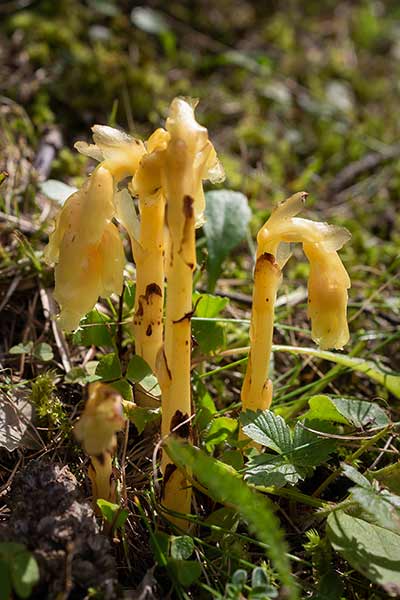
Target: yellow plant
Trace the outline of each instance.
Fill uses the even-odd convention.
[[[206,129],[197,123],[194,114],[194,106],[182,99],[177,98],[171,104],[166,126],[170,139],[166,148],[162,172],[162,183],[166,198],[166,218],[168,233],[166,264],[167,291],[164,342],[158,370],[162,394],[162,417],[161,434],[163,438],[176,428],[176,434],[186,438],[190,436],[191,400],[191,330],[193,275],[196,264],[195,231],[196,224],[202,224],[205,204],[202,181],[207,178],[221,178],[222,171]],[[191,487],[182,474],[165,454],[161,462],[164,475],[163,505],[168,509],[183,513],[190,513]]]
[[[90,458],[90,465],[88,474],[92,484],[93,505],[97,508],[96,501],[100,498],[112,502],[116,502],[116,483],[113,473],[113,458],[117,445],[117,441],[115,433],[123,428],[125,420],[123,416],[122,399],[119,393],[111,387],[105,384],[96,382],[90,385],[88,398],[83,412],[74,429],[75,436],[82,445]]]
[[[350,280],[337,252],[351,236],[346,229],[322,223],[296,217],[303,207],[307,194],[301,192],[291,197],[276,208],[257,235],[257,253],[254,280],[250,336],[250,350],[246,373],[241,393],[242,409],[263,410],[269,408],[272,400],[272,384],[268,376],[272,345],[276,295],[282,278],[282,270],[290,255],[289,243],[301,242],[310,265],[308,315],[312,321],[312,337],[323,348],[341,348],[347,343],[349,336],[346,314],[348,291]]]

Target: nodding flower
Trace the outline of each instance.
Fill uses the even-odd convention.
[[[190,181],[186,181],[186,193],[194,199],[193,206],[196,227],[200,227],[204,222],[205,199],[202,182],[207,179],[214,183],[218,183],[224,180],[225,176],[223,168],[217,157],[214,147],[208,137],[208,132],[206,128],[199,124],[196,120],[194,112],[198,102],[197,100],[184,99],[177,97],[171,103],[166,124],[166,129],[171,137],[171,144],[170,149],[176,151],[176,159],[179,163],[180,146],[184,145],[187,162],[191,164]]]
[[[113,199],[114,190],[112,174],[100,164],[81,189],[70,196],[57,217],[55,229],[51,235],[45,253],[45,260],[50,264],[55,264],[55,290],[54,295],[61,308],[59,319],[61,326],[68,331],[75,329],[79,324],[80,319],[96,304],[99,296],[107,297],[113,293],[121,294],[122,290],[125,259],[122,242],[117,228],[112,222],[115,211]]]
[[[311,320],[312,328],[312,339],[323,349],[342,349],[349,339],[349,332],[347,320],[347,312],[348,290],[351,284],[350,279],[338,255],[337,251],[329,248],[323,243],[310,244],[305,242],[302,247],[310,263],[310,273],[308,283],[308,316]]]

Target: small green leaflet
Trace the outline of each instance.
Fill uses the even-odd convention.
[[[307,419],[326,421],[332,421],[353,426],[357,428],[364,429],[371,427],[383,427],[389,424],[389,419],[386,413],[377,403],[373,403],[351,398],[343,398],[320,394],[312,397],[309,401],[310,410],[306,414]]]
[[[208,256],[207,268],[208,272],[208,289],[211,293],[215,288],[216,283],[222,269],[222,264],[229,254],[246,236],[249,222],[251,217],[251,213],[246,196],[239,192],[224,189],[220,190],[214,190],[206,193],[206,203],[204,231],[207,240]]]
[[[243,432],[254,441],[278,453],[278,455],[272,455],[268,453],[252,456],[249,460],[246,471],[246,480],[255,485],[267,487],[273,485],[281,487],[287,484],[293,485],[308,475],[311,469],[325,461],[334,449],[336,444],[333,440],[323,439],[319,437],[314,433],[304,428],[300,423],[296,423],[293,434],[283,418],[269,411],[247,411],[240,416],[243,427]]]
[[[350,479],[357,484],[349,490],[351,495],[350,499],[356,501],[362,510],[364,518],[369,522],[394,532],[400,535],[400,497],[384,489],[378,489],[376,482],[371,483],[367,478],[350,465],[344,464],[342,466],[344,474]]]
[[[379,584],[386,591],[389,596],[397,597],[400,593],[400,536],[379,526],[369,523],[364,520],[348,515],[342,509],[329,514],[327,521],[327,535],[334,549],[344,557],[354,569],[375,583]]]
[[[108,523],[112,525],[114,530],[119,528],[123,528],[127,519],[129,515],[129,511],[125,508],[123,508],[119,505],[108,501],[104,499],[98,499],[97,504],[101,511],[102,515]]]
[[[211,320],[216,318],[226,306],[229,302],[227,298],[216,296],[209,294],[201,294],[196,291],[193,295],[193,304],[196,308],[192,322],[192,331],[202,353],[207,354],[215,351],[224,346],[226,341],[225,328],[224,324]]]
[[[209,494],[215,501],[227,504],[235,509],[247,522],[251,531],[263,542],[269,546],[267,552],[280,577],[282,583],[287,589],[287,600],[296,600],[298,596],[298,591],[293,579],[287,554],[287,549],[278,520],[274,513],[273,505],[268,498],[256,492],[245,483],[234,469],[207,455],[198,449],[171,436],[166,442],[164,447],[170,457],[179,468],[190,471],[200,484],[207,488]]]

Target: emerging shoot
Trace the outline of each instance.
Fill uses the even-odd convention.
[[[122,398],[116,390],[106,384],[94,383],[89,386],[89,396],[82,414],[75,426],[74,432],[77,439],[82,445],[90,458],[90,463],[88,474],[92,484],[93,502],[94,507],[97,511],[96,501],[100,498],[116,503],[116,484],[113,474],[113,458],[117,445],[116,432],[122,429],[125,421],[122,409]]]

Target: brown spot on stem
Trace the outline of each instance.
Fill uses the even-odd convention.
[[[163,349],[162,351],[163,355],[163,359],[165,367],[169,380],[172,380],[172,375],[170,370],[168,364],[164,348]]]
[[[192,219],[194,216],[194,212],[193,207],[194,199],[189,195],[185,195],[183,199],[183,212],[186,219]]]
[[[261,254],[257,259],[255,269],[255,274],[261,270],[267,265],[278,273],[282,272],[273,254],[265,252],[265,253]]]
[[[163,492],[165,488],[165,487],[168,482],[168,481],[176,470],[178,468],[172,463],[170,463],[166,465],[163,481]]]
[[[189,417],[187,413],[183,414],[180,410],[177,410],[173,416],[171,420],[170,427],[170,431],[173,432],[178,436],[185,439],[188,439],[190,435],[190,426]]]
[[[148,337],[152,335],[152,326],[153,325],[149,324],[146,330],[146,336],[148,336]]]
[[[138,317],[143,316],[144,312],[143,310],[143,306],[141,300],[139,299],[138,303],[138,307],[136,311],[136,316]]]
[[[155,283],[152,283],[147,285],[145,294],[145,298],[147,302],[148,302],[151,295],[157,295],[161,297],[162,293],[161,289],[159,285]]]
[[[190,321],[195,311],[193,310],[189,311],[191,312],[185,313],[181,318],[172,321],[173,324],[177,324],[182,322],[186,320],[188,320]]]
[[[98,462],[99,462],[101,466],[104,466],[105,464],[105,453],[101,453],[94,456]],[[94,469],[95,470],[94,466],[92,465]]]

